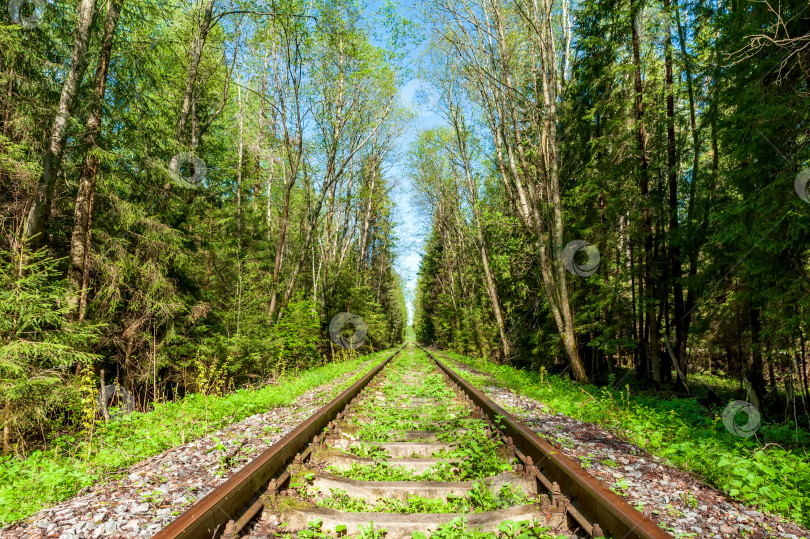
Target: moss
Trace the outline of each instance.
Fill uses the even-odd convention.
[[[276,494],[276,495],[267,495],[267,508],[273,513],[283,517],[294,511],[304,511],[316,506],[312,503],[301,499],[293,495],[284,495]]]

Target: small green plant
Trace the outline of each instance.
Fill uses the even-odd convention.
[[[488,375],[486,379],[470,378],[478,386],[497,384],[544,403],[550,408],[583,421],[594,422],[612,430],[621,438],[636,444],[675,465],[697,473],[727,494],[804,525],[810,525],[810,492],[805,486],[810,483],[810,462],[806,450],[810,434],[791,423],[786,425],[762,423],[756,437],[746,439],[736,437],[727,432],[719,417],[720,410],[705,409],[695,398],[661,398],[632,394],[628,385],[616,390],[574,383],[562,377],[521,370],[505,365],[495,365],[485,360],[448,353],[450,364],[465,368],[473,368]],[[607,466],[616,467],[611,458],[601,462]]]
[[[624,478],[619,478],[610,489],[620,495],[625,495],[626,491],[629,487],[628,481]]]
[[[361,444],[359,445],[354,445],[349,448],[349,453],[360,457],[369,458],[386,458],[388,455],[385,449],[380,446]]]
[[[386,530],[384,528],[382,529],[375,530],[374,526],[373,521],[366,526],[362,525],[358,526],[358,539],[380,539],[384,538],[386,534]]]
[[[565,538],[569,536],[553,534],[545,527],[535,522],[525,521],[516,522],[507,520],[499,525],[497,533],[488,533],[475,529],[468,529],[466,517],[462,516],[454,519],[440,527],[435,531],[431,533],[431,539],[560,539]],[[426,535],[421,532],[414,532],[411,539],[425,539]]]
[[[233,390],[233,381],[229,373],[232,358],[229,356],[225,359],[221,361],[215,359],[207,359],[199,350],[193,357],[191,364],[196,373],[194,381],[197,391],[205,397],[212,395],[221,396],[226,393]]]
[[[698,500],[691,492],[686,492],[681,494],[681,498],[686,506],[692,508],[698,508]]]
[[[671,517],[675,518],[679,518],[683,516],[683,514],[681,511],[670,504],[667,504],[664,509],[666,513],[667,514]]]
[[[298,532],[298,537],[301,539],[326,539],[330,537],[329,530],[323,530],[323,521],[319,519],[315,521],[309,521],[307,529]]]
[[[190,394],[181,400],[155,404],[153,412],[135,412],[118,421],[96,423],[92,439],[77,435],[58,436],[47,449],[34,451],[25,458],[18,456],[0,457],[0,527],[21,519],[48,505],[52,505],[70,497],[86,486],[109,480],[115,472],[141,459],[205,436],[230,424],[271,408],[288,405],[309,389],[337,380],[325,396],[330,398],[349,386],[365,372],[354,372],[365,362],[375,363],[391,352],[387,350],[360,357],[347,363],[331,364],[301,372],[283,379],[277,384],[269,384],[257,389],[241,389],[224,396]],[[74,400],[80,407],[80,397]],[[77,384],[73,389],[80,395]]]

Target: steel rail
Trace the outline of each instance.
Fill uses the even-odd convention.
[[[403,350],[404,345],[383,361],[349,388],[319,410],[206,496],[192,506],[167,526],[152,537],[156,539],[209,539],[223,532],[229,520],[236,518],[282,469],[289,460],[293,458],[340,413],[351,400],[398,354]]]
[[[543,472],[553,481],[558,483],[561,489],[581,512],[603,529],[613,539],[669,539],[673,537],[580,467],[576,462],[565,456],[556,448],[541,438],[526,425],[518,420],[440,361],[433,354],[419,346],[480,408],[510,436],[518,449],[532,458],[535,465],[543,468]]]

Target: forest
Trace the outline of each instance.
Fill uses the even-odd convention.
[[[320,364],[336,352],[328,346],[327,323],[339,312],[350,311],[364,317],[368,330],[366,349],[386,348],[402,340],[407,322],[402,283],[393,266],[396,246],[392,217],[391,182],[383,168],[408,117],[394,98],[404,73],[396,50],[409,29],[389,8],[374,14],[391,27],[390,43],[376,44],[352,7],[339,2],[218,5],[212,0],[197,4],[82,0],[79,4],[48,5],[46,14],[18,5],[18,24],[6,20],[0,28],[1,129],[0,172],[2,215],[0,254],[0,388],[2,392],[3,453],[24,453],[65,430],[79,429],[92,408],[102,375],[133,393],[140,409],[194,392],[261,384],[281,374]]]
[[[431,1],[433,33],[427,67],[434,73],[444,125],[422,132],[407,156],[416,196],[431,222],[416,294],[415,332],[420,341],[529,368],[562,372],[578,381],[628,378],[654,391],[667,388],[687,395],[692,373],[715,375],[743,389],[748,401],[764,410],[808,424],[808,291],[810,144],[810,8],[805,2],[715,2],[581,2],[549,10],[550,3]]]
[[[134,410],[148,416],[202,396],[236,396],[243,413],[224,406],[222,414],[244,417],[243,390],[270,391],[279,383],[322,384],[321,372],[343,377],[361,358],[411,339],[472,360],[484,372],[519,372],[533,392],[554,375],[554,399],[602,388],[604,403],[623,391],[675,409],[683,402],[704,419],[736,398],[752,405],[767,424],[760,444],[780,446],[791,469],[809,475],[807,447],[810,418],[810,5],[804,0],[681,0],[427,0],[415,7],[386,0],[182,0],[172,3],[143,0],[11,0],[0,23],[0,477],[40,454],[86,440],[89,455],[95,430],[113,423],[97,405],[100,389],[111,384],[130,393]],[[358,350],[334,345],[329,323],[346,311],[363,320],[368,333]],[[810,523],[810,498],[791,482],[797,512],[781,494],[742,492],[772,498],[771,510]],[[416,99],[437,121],[427,122],[402,93],[414,79],[426,83]],[[2,516],[0,524],[26,516],[45,503],[40,500]],[[697,470],[729,492],[716,467]],[[55,497],[72,495],[85,485],[79,478]],[[182,442],[175,436],[152,453]],[[418,257],[418,271],[402,261]]]

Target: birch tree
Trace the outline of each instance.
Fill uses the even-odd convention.
[[[577,345],[572,305],[566,281],[567,274],[562,257],[564,226],[559,172],[560,168],[557,127],[557,112],[562,75],[556,33],[558,23],[551,0],[532,3],[516,2],[508,4],[493,0],[467,1],[441,0],[435,2],[436,24],[447,47],[460,63],[462,72],[470,89],[468,96],[479,107],[491,136],[496,162],[505,191],[519,219],[538,241],[540,267],[544,289],[566,354],[575,378],[581,381],[587,378]]]

